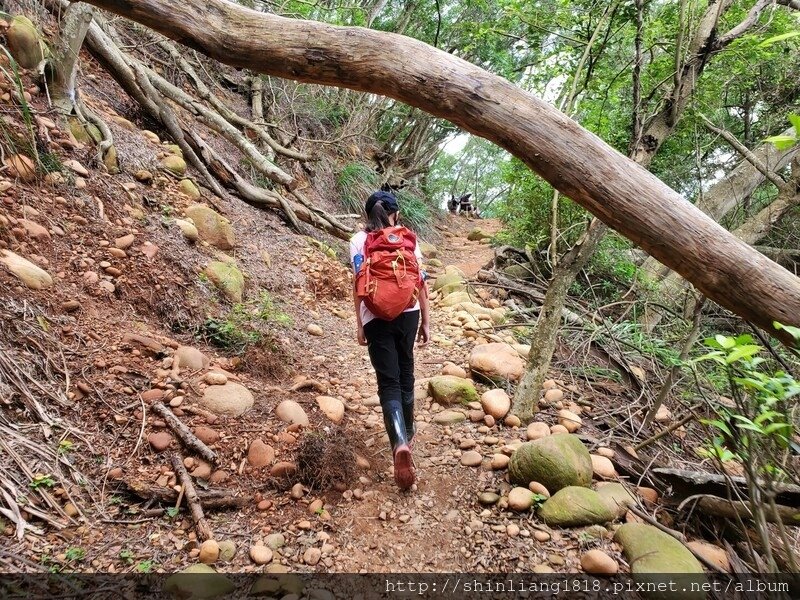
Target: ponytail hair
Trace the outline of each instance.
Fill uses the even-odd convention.
[[[392,225],[389,218],[392,213],[388,212],[382,200],[374,203],[370,211],[367,215],[367,222],[365,228],[366,232],[376,231]]]

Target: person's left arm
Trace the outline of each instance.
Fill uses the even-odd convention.
[[[430,311],[429,292],[427,282],[423,277],[418,298],[420,307],[420,324],[417,339],[420,346],[426,345],[430,339]],[[421,266],[423,257],[418,243],[415,250],[419,266]],[[422,270],[420,275],[422,278]]]

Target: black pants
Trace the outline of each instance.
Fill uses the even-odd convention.
[[[413,435],[414,375],[414,362],[413,351],[420,318],[420,311],[412,311],[403,313],[392,321],[373,319],[364,326],[364,333],[368,343],[368,352],[377,376],[378,393],[384,415],[396,414],[403,415],[408,439]]]

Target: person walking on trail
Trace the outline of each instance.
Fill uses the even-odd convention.
[[[400,208],[394,194],[379,190],[368,197],[365,206],[367,223],[363,231],[355,234],[350,241],[350,257],[355,272],[354,301],[357,323],[357,337],[360,345],[366,346],[377,377],[378,392],[385,425],[393,453],[394,477],[399,488],[405,490],[414,484],[415,474],[410,447],[415,433],[414,416],[414,341],[418,339],[420,346],[427,344],[430,337],[428,292],[421,266],[422,255],[414,232],[400,225]]]

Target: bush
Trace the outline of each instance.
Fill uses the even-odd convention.
[[[427,234],[432,232],[432,220],[433,216],[431,207],[420,196],[404,190],[400,190],[396,195],[401,209],[402,220],[412,229],[418,233]]]
[[[374,170],[369,165],[359,162],[351,162],[344,166],[336,178],[337,187],[342,201],[346,208],[355,213],[362,213],[363,204],[368,196],[378,188],[378,177]]]

